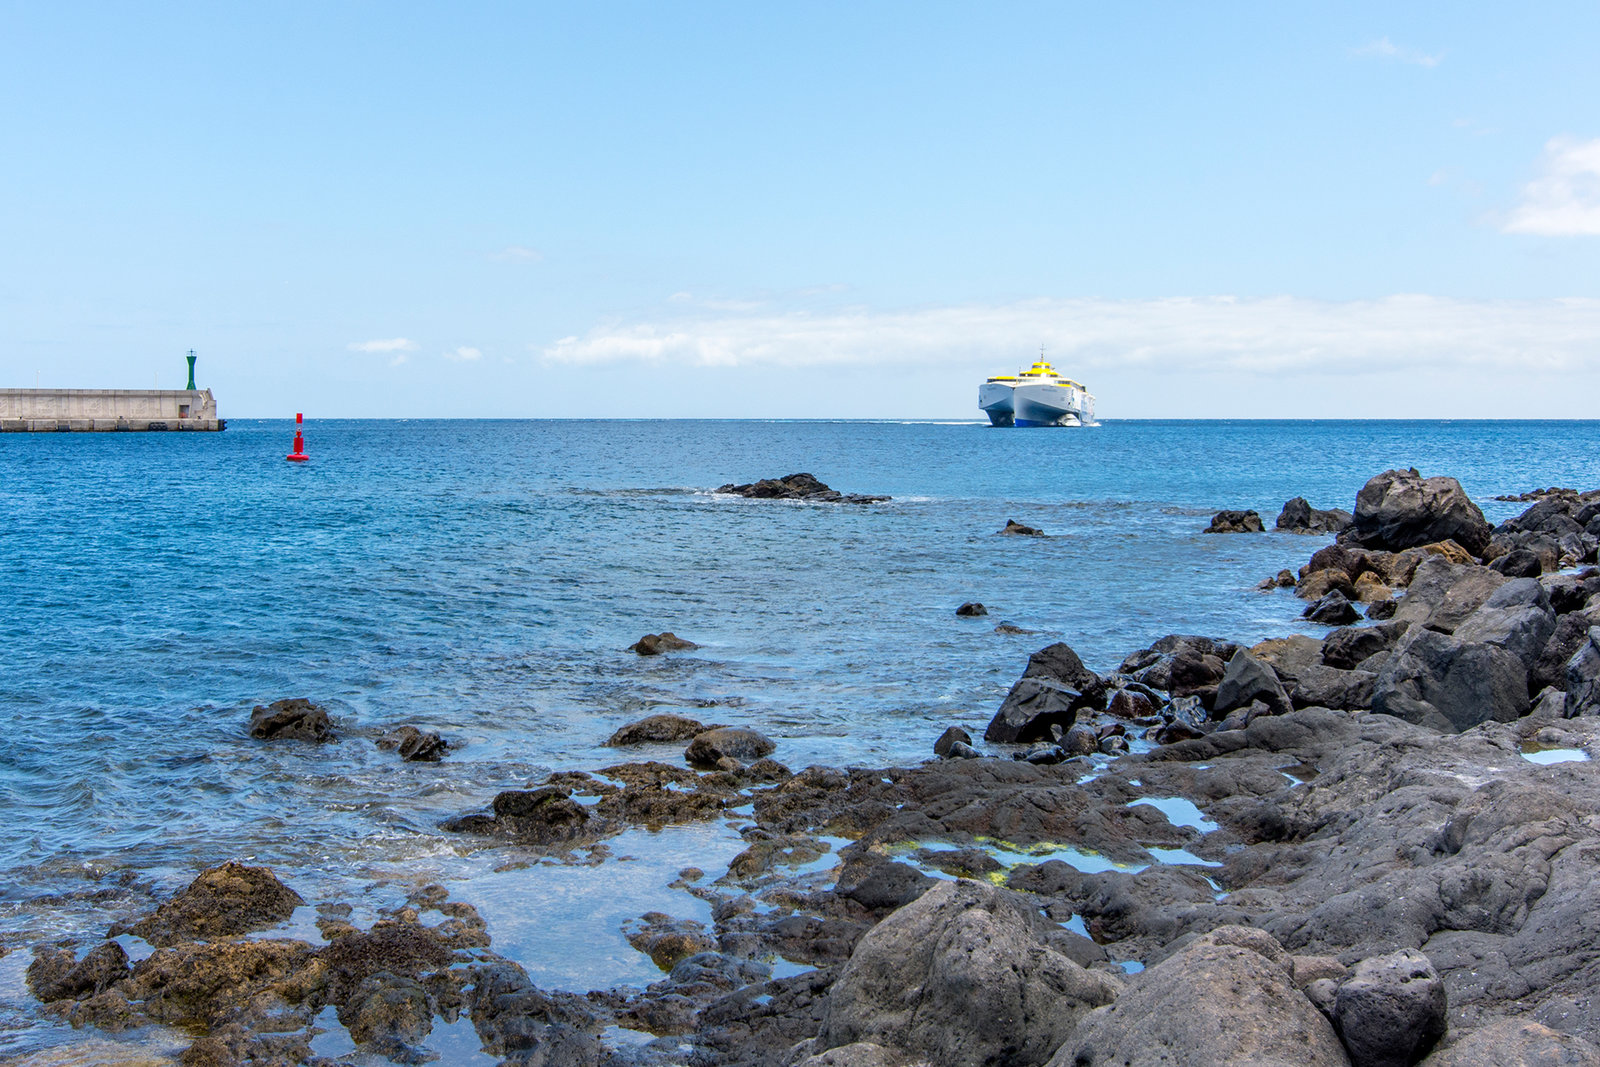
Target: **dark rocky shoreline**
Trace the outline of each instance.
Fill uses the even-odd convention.
[[[930,762],[905,768],[788,768],[760,732],[658,715],[617,732],[610,744],[685,744],[682,762],[632,761],[503,791],[444,829],[604,863],[604,841],[625,829],[735,817],[747,846],[722,874],[686,869],[677,884],[711,906],[710,926],[653,912],[626,933],[664,972],[652,986],[576,993],[537,989],[519,965],[498,955],[476,909],[429,884],[364,930],[340,901],[316,902],[322,943],[272,934],[302,898],[264,869],[226,863],[127,929],[153,947],[132,965],[119,943],[37,947],[28,986],[54,1016],[114,1033],[157,1022],[193,1033],[184,1064],[316,1064],[309,1037],[329,1007],[362,1050],[398,1063],[426,1062],[429,1030],[466,1017],[488,1053],[512,1064],[1008,1065],[1279,1064],[1600,1064],[1600,785],[1585,754],[1600,754],[1600,573],[1594,570],[1600,511],[1588,494],[1544,492],[1522,516],[1492,528],[1453,481],[1393,470],[1370,481],[1349,514],[1288,505],[1278,528],[1339,534],[1284,583],[1313,607],[1365,605],[1368,622],[1241,647],[1223,638],[1173,634],[1097,673],[1063,643],[1037,650],[993,718],[981,749],[960,731],[947,732]],[[262,708],[256,726],[279,721],[311,743],[327,739],[326,722],[299,704]],[[619,1049],[600,1036],[618,1025],[656,1039]],[[1546,765],[1526,758],[1543,750],[1575,757]],[[813,969],[774,978],[778,959]]]

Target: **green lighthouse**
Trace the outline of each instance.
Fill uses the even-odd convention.
[[[188,371],[188,381],[186,389],[192,391],[196,389],[194,374],[194,368],[196,357],[194,350],[190,349],[187,355]]]

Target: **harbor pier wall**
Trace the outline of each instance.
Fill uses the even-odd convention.
[[[0,389],[0,432],[131,431],[224,430],[226,421],[217,417],[217,405],[210,390]]]

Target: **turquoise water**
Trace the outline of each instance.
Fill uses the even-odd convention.
[[[1253,507],[1270,523],[1288,497],[1348,508],[1366,478],[1393,465],[1458,476],[1495,521],[1522,510],[1489,497],[1545,485],[1600,486],[1600,423],[1125,422],[1079,431],[1000,431],[973,423],[312,421],[305,426],[311,464],[285,464],[292,423],[233,421],[225,434],[0,435],[0,703],[8,730],[0,756],[0,930],[35,930],[53,895],[100,885],[124,872],[176,886],[201,867],[235,855],[270,864],[314,887],[425,866],[445,878],[471,847],[437,832],[435,823],[554,768],[617,762],[599,743],[618,725],[662,707],[768,731],[786,764],[918,761],[951,722],[978,733],[1033,649],[1064,639],[1102,671],[1166,632],[1199,632],[1249,640],[1302,629],[1294,597],[1253,591],[1259,578],[1300,564],[1322,540],[1284,535],[1202,536],[1215,509]],[[323,749],[254,744],[245,732],[252,704],[303,695],[328,705],[350,737]],[[891,493],[892,503],[862,507],[753,502],[711,493],[715,485],[807,470],[844,492]],[[461,747],[439,765],[403,765],[353,732],[401,723],[439,730]],[[700,651],[644,660],[624,650],[642,634],[665,628],[702,644]],[[1044,540],[994,536],[1010,517],[1046,530]],[[956,619],[953,608],[970,599],[989,605],[988,618]],[[995,635],[1002,619],[1038,633]]]

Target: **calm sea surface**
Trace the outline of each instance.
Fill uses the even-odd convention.
[[[440,835],[435,823],[554,768],[604,766],[619,755],[598,745],[618,725],[659,709],[761,728],[787,764],[918,761],[951,722],[978,733],[1033,649],[1063,639],[1101,671],[1167,632],[1198,632],[1248,640],[1300,630],[1298,600],[1252,591],[1259,578],[1301,564],[1321,540],[1287,535],[1201,536],[1212,511],[1255,507],[1269,524],[1290,496],[1348,509],[1366,478],[1394,465],[1457,476],[1494,522],[1522,510],[1489,498],[1546,485],[1600,486],[1600,423],[1266,422],[1114,422],[1086,431],[996,430],[977,424],[822,422],[327,421],[306,426],[311,464],[286,464],[291,423],[232,421],[225,434],[0,435],[0,713],[0,945],[103,932],[108,886],[179,887],[200,868],[233,856],[271,864],[311,898],[351,893],[350,884],[428,872],[484,905],[498,940],[551,985],[649,980],[649,961],[626,948],[583,941],[584,922],[616,925],[613,913],[584,904],[581,877],[552,870],[536,887],[548,915],[540,936],[525,933],[532,882],[504,869],[506,852]],[[404,765],[360,735],[321,749],[253,743],[245,730],[254,703],[303,695],[329,706],[347,732],[410,722],[462,746],[438,765]],[[643,871],[615,907],[622,916],[691,899],[666,892],[655,868],[704,856],[707,869],[740,847],[731,831],[686,829],[629,840]],[[866,507],[773,503],[714,495],[714,486],[801,471],[846,492],[889,493],[893,502]],[[624,650],[642,634],[666,629],[700,643],[700,651],[645,660]],[[1010,518],[1045,529],[1045,540],[996,537]],[[989,605],[988,618],[956,619],[953,608],[970,599]],[[997,636],[1001,620],[1038,634]]]

